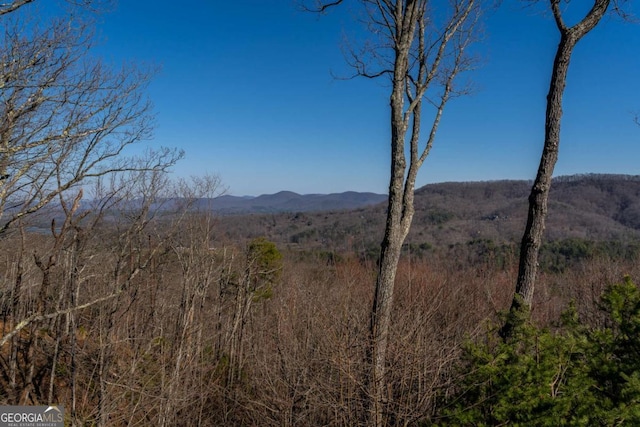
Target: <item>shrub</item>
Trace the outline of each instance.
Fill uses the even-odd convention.
[[[460,385],[454,395],[441,398],[439,414],[433,421],[438,425],[492,426],[497,425],[524,426],[581,426],[640,425],[640,291],[627,276],[623,283],[610,286],[602,295],[600,307],[605,320],[600,327],[588,327],[581,323],[572,304],[562,316],[562,322],[556,331],[538,328],[528,321],[518,324],[511,340],[503,342],[494,331],[490,332],[483,343],[468,344],[465,349],[465,356],[460,367]]]

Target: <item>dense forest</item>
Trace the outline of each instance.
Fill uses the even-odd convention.
[[[172,177],[171,168],[184,156],[180,150],[161,148],[127,156],[129,147],[147,139],[153,127],[152,107],[145,95],[152,72],[129,64],[116,70],[91,55],[94,13],[106,6],[101,1],[60,1],[64,13],[38,26],[20,15],[38,0],[15,0],[0,4],[4,36],[0,46],[0,405],[64,405],[65,425],[80,426],[435,426],[640,425],[640,289],[634,282],[640,275],[640,177],[599,174],[551,178],[557,155],[563,89],[572,49],[602,18],[612,2],[597,0],[582,21],[567,27],[558,0],[549,4],[561,37],[549,93],[545,141],[538,174],[533,181],[452,182],[416,187],[416,176],[432,146],[444,108],[451,97],[465,94],[453,84],[458,74],[474,68],[465,51],[475,39],[482,4],[474,0],[454,0],[445,21],[431,20],[427,1],[361,1],[380,44],[368,51],[384,68],[375,73],[355,54],[352,62],[358,77],[390,76],[391,172],[388,195],[349,192],[321,199],[283,192],[241,204],[225,195],[221,179],[215,175],[189,178]],[[325,13],[343,1],[300,3],[307,12]],[[422,101],[427,95],[434,114],[428,127],[422,121]],[[421,125],[431,130],[421,139]]]
[[[365,215],[367,210],[222,217],[203,207],[198,193],[167,205],[165,195],[149,193],[149,188],[168,188],[142,173],[130,182],[134,187],[93,205],[70,202],[66,218],[58,210],[49,231],[21,226],[3,235],[2,318],[2,401],[7,404],[63,403],[73,425],[357,425],[364,410],[366,331],[376,260],[374,249],[358,245],[376,228],[354,228],[350,236],[314,230],[313,239],[303,240],[268,228],[274,224],[326,220],[340,229]],[[516,241],[483,237],[461,241],[455,232],[447,243],[406,244],[399,267],[398,294],[390,343],[391,372],[388,409],[397,424],[467,425],[467,409],[491,426],[510,419],[523,407],[507,405],[518,400],[534,416],[551,423],[578,410],[585,426],[604,419],[627,420],[623,405],[638,395],[630,376],[639,375],[633,361],[620,352],[635,351],[635,336],[619,328],[634,327],[640,306],[636,288],[622,278],[637,277],[640,239],[610,240],[612,230],[602,229],[595,239],[576,238],[574,232],[586,233],[589,229],[573,222],[574,231],[557,223],[559,238],[546,243],[541,254],[540,288],[531,321],[524,326],[525,345],[512,347],[495,342],[495,332],[511,296],[518,255]],[[640,191],[640,182],[610,177],[588,178],[576,182],[608,187],[610,220],[617,218],[612,195],[625,193],[630,182]],[[609,390],[601,413],[589,412],[599,381],[621,390]],[[596,357],[613,364],[598,378],[585,364]],[[481,189],[478,197],[484,197],[487,182],[444,185]],[[423,227],[426,232],[448,223],[439,217]],[[241,220],[247,235],[225,224]],[[477,211],[475,223],[496,222]],[[418,209],[417,217],[428,217],[431,210]],[[524,419],[522,425],[543,425],[532,419]],[[564,400],[565,393],[574,393],[575,402]],[[628,341],[601,344],[600,339]],[[465,390],[482,383],[483,389]],[[557,200],[566,209],[570,202]]]

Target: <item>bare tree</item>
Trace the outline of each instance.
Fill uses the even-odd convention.
[[[220,311],[221,302],[211,298],[222,267],[217,252],[212,247],[216,222],[212,209],[212,200],[224,192],[220,180],[217,176],[207,176],[200,178],[193,177],[190,181],[179,179],[173,199],[182,201],[179,207],[179,213],[171,226],[177,231],[173,237],[174,242],[171,246],[180,267],[180,301],[176,318],[172,352],[174,359],[162,388],[166,399],[158,424],[162,426],[177,424],[176,417],[181,407],[196,406],[197,399],[204,400],[198,393],[197,382],[193,383],[186,373],[189,367],[197,364],[198,357],[203,353],[204,342],[215,334],[204,331],[204,313]]]
[[[518,320],[527,315],[533,301],[539,251],[541,246],[548,206],[548,200],[553,172],[558,156],[562,111],[562,102],[571,56],[577,43],[598,24],[609,8],[612,0],[594,0],[593,5],[581,21],[572,26],[567,25],[563,16],[561,0],[550,0],[550,5],[556,25],[560,33],[560,41],[556,51],[547,98],[544,145],[537,174],[529,196],[529,207],[526,227],[522,239],[518,275],[515,293],[507,320],[500,333],[505,338],[510,336]]]
[[[390,109],[391,137],[391,163],[387,217],[370,320],[370,352],[368,358],[372,368],[367,388],[370,402],[369,425],[380,426],[384,424],[384,404],[386,400],[386,356],[396,273],[403,243],[409,231],[414,213],[414,192],[417,175],[431,149],[445,106],[452,97],[465,92],[465,88],[459,89],[453,84],[457,76],[471,66],[466,50],[473,39],[473,31],[478,15],[478,2],[474,0],[455,0],[447,3],[447,10],[440,10],[437,5],[427,0],[360,0],[368,15],[367,26],[375,40],[361,52],[351,51],[350,63],[356,69],[356,75],[370,78],[386,76],[391,80]],[[316,2],[314,10],[320,12],[343,2],[339,0],[331,2]],[[422,138],[423,117],[428,113],[427,138]],[[424,111],[425,105],[433,110]]]
[[[17,19],[18,15],[14,14],[6,19],[0,45],[0,219],[0,232],[6,231],[16,221],[42,209],[60,194],[102,175],[135,169],[163,169],[171,165],[180,157],[180,153],[165,149],[150,153],[144,162],[125,157],[124,150],[130,145],[150,137],[153,121],[149,103],[144,95],[150,73],[127,67],[115,72],[89,56],[92,36],[88,26],[70,19],[58,19],[43,27]]]
[[[105,292],[80,292],[83,264],[94,255],[85,248],[101,217],[128,186],[140,181],[139,177],[146,174],[159,176],[179,159],[182,153],[167,149],[148,151],[139,157],[126,157],[126,148],[150,136],[153,123],[150,105],[144,94],[151,73],[126,66],[114,71],[90,55],[92,35],[91,24],[68,15],[42,23],[28,21],[21,12],[30,0],[0,4],[1,33],[0,37],[0,232],[9,246],[8,231],[18,224],[21,237],[12,282],[12,307],[7,311],[10,321],[4,323],[0,346],[11,345],[9,364],[0,366],[0,371],[6,374],[13,402],[20,403],[53,401],[58,363],[65,353],[65,341],[71,339],[71,368],[72,416],[75,412],[77,398],[75,333],[77,314],[85,309],[99,307],[113,316],[113,307],[121,304],[123,290],[147,265],[141,261],[126,274],[121,274]],[[61,224],[51,221],[51,237],[26,232],[26,219],[52,205],[51,216],[64,219]],[[103,177],[119,184],[94,202],[94,209],[84,210],[83,192],[92,184],[99,185]],[[108,349],[106,345],[99,355],[99,418],[103,424],[108,412],[104,377],[108,363],[102,363]],[[55,339],[48,364],[43,364],[36,353],[49,344],[41,339],[38,330],[46,322]],[[97,1],[67,1],[72,6],[97,6]],[[45,373],[49,377],[45,392],[39,383]],[[132,253],[122,254],[118,261],[134,259]],[[141,230],[146,222],[140,220],[132,223]],[[127,229],[123,239],[133,233]]]

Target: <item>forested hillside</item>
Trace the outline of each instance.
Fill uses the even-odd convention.
[[[1,400],[7,404],[62,403],[70,424],[133,425],[357,425],[362,412],[368,313],[377,257],[359,242],[373,240],[384,206],[340,212],[239,216],[217,216],[196,202],[215,189],[215,182],[182,183],[182,192],[192,188],[182,204],[163,205],[163,193],[148,192],[171,186],[157,175],[132,175],[126,192],[93,205],[70,202],[68,213],[47,232],[20,227],[2,236],[2,279]],[[451,407],[445,397],[459,393],[474,377],[467,378],[467,344],[489,342],[512,294],[518,247],[466,234],[481,224],[507,243],[496,224],[509,221],[521,211],[526,182],[434,184],[419,190],[418,204],[423,207],[426,192],[436,202],[416,215],[422,220],[412,236],[454,236],[438,244],[408,244],[399,265],[397,304],[390,339],[392,414],[406,424],[458,422],[477,404],[469,394]],[[563,238],[546,246],[532,325],[556,327],[561,314],[574,300],[581,335],[607,324],[598,299],[609,284],[620,282],[626,273],[638,277],[640,253],[629,234],[626,246],[599,246],[597,241]],[[557,195],[564,194],[565,221],[554,226],[607,239],[620,230],[634,231],[611,218],[634,204],[622,204],[638,191],[638,181],[617,177],[590,177],[559,182]],[[516,349],[497,346],[478,349],[487,354],[472,362],[478,364]],[[571,364],[577,378],[595,382],[595,374]],[[478,370],[481,379],[495,381],[497,391],[511,384]],[[553,375],[553,358],[550,367],[524,365],[542,375]],[[526,329],[527,336],[550,340],[544,331]],[[544,348],[572,349],[570,342],[555,342]],[[523,383],[522,392],[540,393],[539,389]],[[592,210],[580,214],[572,204],[590,206]],[[633,366],[620,364],[621,376],[633,371]],[[597,221],[570,223],[570,216]],[[447,231],[467,224],[465,233]],[[623,300],[636,298],[623,288]],[[613,228],[598,230],[594,224],[607,224]],[[527,352],[512,355],[529,361]]]
[[[526,220],[527,197],[532,183],[524,181],[504,181],[430,184],[416,190],[416,215],[407,242],[415,247],[435,247],[442,248],[475,240],[489,240],[497,244],[518,243]],[[591,174],[556,178],[552,187],[549,218],[545,237],[550,241],[575,238],[584,240],[632,242],[640,239],[640,178],[636,176]],[[250,238],[265,235],[286,247],[317,248],[361,251],[374,249],[379,243],[384,224],[386,204],[374,206],[350,210],[315,212],[301,212],[293,205],[290,212],[261,215],[254,214],[218,218],[227,238]]]

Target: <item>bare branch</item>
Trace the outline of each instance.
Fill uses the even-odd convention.
[[[0,340],[0,347],[7,343],[10,339],[26,327],[35,322],[50,319],[77,311],[99,304],[117,297],[122,292],[120,289],[118,292],[102,297],[98,298],[86,303],[62,310],[59,310],[55,312],[44,314],[34,314],[22,320],[10,331],[4,335]]]
[[[144,165],[135,160],[122,157],[124,148],[150,137],[153,120],[149,103],[143,94],[150,76],[149,72],[124,67],[119,71],[110,70],[98,61],[92,61],[86,57],[91,34],[85,26],[74,26],[62,19],[43,30],[34,28],[28,38],[21,34],[24,30],[19,21],[5,27],[4,42],[0,50],[0,61],[5,65],[0,75],[0,173],[4,178],[0,183],[0,216],[8,214],[8,218],[0,226],[0,232],[6,231],[16,221],[41,209],[60,194],[88,180],[102,175],[149,168],[165,169],[182,156],[179,152],[160,152]],[[15,207],[8,211],[7,206]]]
[[[8,14],[15,11],[25,5],[30,3],[34,1],[35,0],[15,0],[15,1],[8,3],[4,3],[0,4],[0,16]]]
[[[338,0],[331,2],[326,3],[320,0],[316,0],[314,7],[310,7],[306,6],[306,1],[301,4],[301,9],[307,12],[319,13],[323,13],[330,8],[336,6],[340,5],[345,0]]]
[[[115,0],[66,0],[66,3],[73,7],[79,7],[94,13],[111,9]],[[0,3],[0,16],[6,15],[16,11],[24,6],[34,2],[36,0],[16,0],[6,3]]]
[[[551,7],[554,19],[559,30],[562,32],[566,31],[567,28],[564,22],[562,17],[562,13],[560,9],[560,0],[552,0],[551,3]]]

